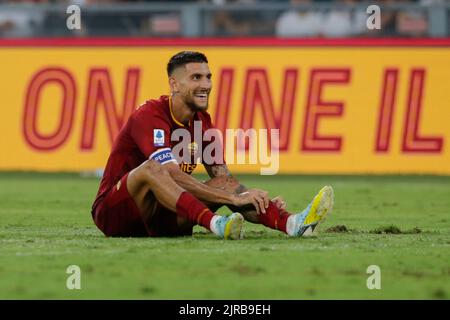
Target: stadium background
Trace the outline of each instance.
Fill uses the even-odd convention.
[[[4,89],[1,125],[3,133],[1,148],[8,151],[1,154],[0,170],[93,171],[102,169],[113,140],[132,109],[147,99],[168,93],[164,64],[178,50],[190,49],[204,51],[210,60],[214,83],[210,111],[218,128],[255,128],[280,129],[280,173],[411,173],[450,174],[450,151],[445,145],[450,133],[446,120],[450,117],[448,84],[450,63],[448,4],[431,2],[382,2],[382,30],[366,29],[367,4],[354,1],[293,1],[303,13],[297,14],[288,2],[259,1],[222,3],[202,1],[176,4],[164,2],[76,1],[66,3],[46,1],[7,1],[2,6],[0,51],[2,75],[0,84]],[[65,8],[73,2],[81,5],[81,30],[67,30]],[[237,165],[232,168],[236,172],[258,173],[261,165]]]
[[[66,1],[0,0],[0,84],[2,92],[0,126],[0,298],[101,298],[220,299],[388,298],[448,299],[449,278],[448,251],[450,228],[449,221],[450,127],[447,123],[450,116],[450,2],[445,0],[377,1],[328,0],[318,1],[215,0],[207,1]],[[281,136],[279,176],[258,176],[260,166],[231,166],[245,185],[266,188],[272,196],[282,194],[293,211],[304,207],[321,185],[332,184],[336,193],[336,206],[317,238],[289,239],[279,232],[248,223],[246,242],[224,243],[198,227],[191,239],[127,239],[105,238],[92,222],[90,210],[113,139],[129,114],[142,101],[168,93],[165,66],[171,54],[187,49],[204,51],[210,60],[214,87],[210,102],[212,118],[219,128],[278,128]],[[66,290],[66,268],[75,263],[83,270],[82,290]],[[382,290],[366,289],[366,267],[375,264],[383,271]],[[381,7],[381,30],[366,29],[366,7],[374,3]],[[81,6],[81,30],[68,30],[66,7],[74,4]]]

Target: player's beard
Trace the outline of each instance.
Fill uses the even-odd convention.
[[[190,97],[185,102],[188,107],[195,112],[200,111],[205,111],[208,109],[209,101],[209,92],[206,99],[206,104],[204,105],[199,105],[195,102],[195,98],[194,96]]]

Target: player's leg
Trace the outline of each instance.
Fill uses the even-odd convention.
[[[302,212],[295,214],[290,213],[285,210],[280,208],[272,201],[269,202],[269,206],[266,210],[265,214],[258,214],[253,206],[248,206],[240,208],[230,207],[231,211],[236,211],[241,213],[247,221],[254,223],[259,223],[273,229],[279,230],[293,236],[302,236],[311,235],[314,231],[319,223],[324,221],[327,214],[331,212],[334,200],[333,189],[329,186],[324,186],[310,203]],[[205,182],[208,186],[219,188],[233,193],[245,191],[238,181],[233,177],[224,175],[209,180]]]
[[[193,232],[193,228],[196,223],[192,222],[188,219],[181,217],[174,212],[166,208],[159,203],[152,192],[149,192],[146,196],[144,201],[148,208],[144,211],[138,209],[138,212],[144,212],[141,215],[146,227],[148,234],[153,237],[169,237],[188,236],[192,236]]]
[[[217,177],[212,178],[204,182],[207,185],[214,188],[221,189],[230,193],[238,193],[238,191],[243,192],[248,190],[240,184],[234,177],[227,175],[222,175]],[[250,204],[243,207],[229,206],[228,207],[231,211],[236,212],[240,212],[244,216],[245,220],[250,222],[259,224],[260,223],[256,210],[252,204]],[[213,211],[217,211],[222,205],[212,204],[203,202]]]
[[[241,238],[243,218],[238,212],[228,217],[224,217],[216,215],[207,208],[204,204],[182,188],[175,182],[165,168],[156,161],[147,160],[141,165],[130,172],[127,179],[127,188],[130,195],[134,200],[145,222],[150,221],[154,217],[150,216],[155,213],[153,197],[159,204],[177,215],[177,223],[188,228],[194,224],[198,224],[224,238],[235,239]]]

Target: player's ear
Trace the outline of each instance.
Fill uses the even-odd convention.
[[[174,78],[176,77],[171,76],[170,78],[169,76],[169,84],[171,93],[178,93],[179,91],[178,85],[178,81]]]

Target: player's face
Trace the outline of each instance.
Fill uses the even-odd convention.
[[[207,110],[208,106],[209,95],[212,89],[211,74],[207,63],[187,63],[184,68],[180,68],[180,72],[178,75],[178,91],[185,104],[195,111],[200,111]]]

